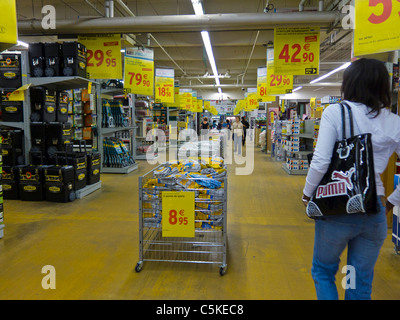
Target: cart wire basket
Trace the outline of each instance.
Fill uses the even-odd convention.
[[[221,157],[200,165],[201,161],[193,160],[171,162],[162,164],[139,178],[139,260],[135,268],[136,272],[140,272],[145,261],[220,264],[219,275],[225,275],[227,267],[227,170]],[[162,191],[176,191],[180,192],[193,191],[195,196],[194,237],[170,237],[163,236],[162,227]]]

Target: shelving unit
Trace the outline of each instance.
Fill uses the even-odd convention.
[[[153,120],[153,115],[151,114],[152,108],[152,102],[147,98],[142,97],[138,97],[135,103],[135,122],[137,125],[136,137],[135,154],[135,159],[142,160],[153,160],[158,158],[158,145],[154,138],[148,142],[147,138],[147,132],[157,127]],[[153,148],[157,151],[155,152],[153,157],[149,157],[147,154],[148,148]]]
[[[100,143],[99,150],[101,154],[101,173],[117,173],[126,174],[138,169],[138,165],[136,162],[124,167],[110,167],[104,166],[104,156],[103,139],[112,136],[117,137],[118,134],[128,131],[127,137],[123,138],[118,137],[125,143],[129,145],[128,149],[130,153],[136,161],[135,155],[136,143],[136,130],[137,128],[135,120],[135,99],[134,95],[130,94],[127,97],[128,104],[123,104],[124,112],[130,119],[128,126],[123,126],[119,127],[115,126],[111,127],[102,127],[102,122],[103,112],[102,107],[98,115],[99,123],[99,131]],[[124,99],[122,88],[105,88],[107,89],[100,88],[99,102],[102,106],[102,99]]]
[[[30,73],[28,53],[29,52],[25,51],[21,53],[21,62],[22,84],[23,85],[31,84],[31,87],[42,86],[52,90],[65,90],[83,88],[88,86],[88,83],[91,83],[97,93],[100,88],[99,84],[95,81],[77,76],[65,77],[30,77]],[[0,122],[0,126],[5,126],[22,129],[24,132],[24,146],[23,146],[26,165],[30,162],[29,156],[29,152],[31,148],[30,117],[31,113],[30,91],[29,89],[24,92],[23,113],[23,122]],[[76,197],[81,198],[101,188],[101,180],[99,182],[85,187],[76,191]]]
[[[306,120],[302,122],[299,119],[294,122],[295,130],[289,130],[289,126],[291,126],[291,120],[287,121],[283,121],[283,126],[287,125],[287,130],[282,132],[282,136],[288,138],[283,146],[285,163],[282,166],[284,171],[291,175],[306,175],[308,171],[308,162],[307,155],[313,152],[315,135],[314,130],[315,120]],[[301,122],[303,125],[303,129],[301,129]],[[289,145],[291,143],[294,147]]]

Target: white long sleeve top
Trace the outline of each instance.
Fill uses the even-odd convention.
[[[345,101],[351,106],[352,110],[354,126],[354,134],[372,133],[372,144],[374,160],[374,165],[376,181],[377,195],[385,195],[385,190],[382,182],[380,176],[386,168],[390,157],[395,152],[400,156],[400,117],[391,112],[389,109],[382,109],[379,115],[374,118],[375,113],[368,114],[370,109],[362,103],[357,103]],[[310,197],[328,169],[330,163],[335,142],[342,139],[342,128],[341,109],[339,104],[335,104],[327,107],[322,114],[318,138],[312,161],[306,179],[305,186],[303,192],[306,196]],[[400,184],[391,194],[387,199],[394,205],[400,205]],[[350,137],[350,132],[349,119],[347,109],[345,109],[346,121],[346,137]]]

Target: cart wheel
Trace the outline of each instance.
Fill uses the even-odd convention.
[[[400,246],[395,245],[394,247],[394,251],[395,249],[396,254],[400,255]]]
[[[220,275],[222,276],[226,274],[226,272],[227,266],[225,265],[223,266],[221,266],[219,270]]]
[[[142,268],[143,263],[142,262],[138,262],[135,268],[136,273],[137,272],[139,272],[143,269]]]

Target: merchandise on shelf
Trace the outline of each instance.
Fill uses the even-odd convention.
[[[87,51],[84,45],[75,41],[66,41],[62,43],[55,42],[51,43],[31,43],[28,50],[29,52],[29,60],[31,75],[31,77],[40,77],[77,76],[85,78],[87,77],[86,70],[86,61]]]
[[[104,138],[103,143],[103,148],[104,152],[103,159],[103,167],[109,167],[120,168],[129,166],[135,163],[135,161],[127,148],[123,142],[123,141],[117,138]]]
[[[4,122],[22,122],[23,120],[23,102],[21,101],[9,101],[8,96],[10,93],[14,91],[14,89],[3,89],[0,91],[1,97],[1,111],[2,115],[1,116],[1,120]]]
[[[21,69],[21,54],[7,53],[0,53],[0,88],[15,89],[19,88],[22,84]]]

